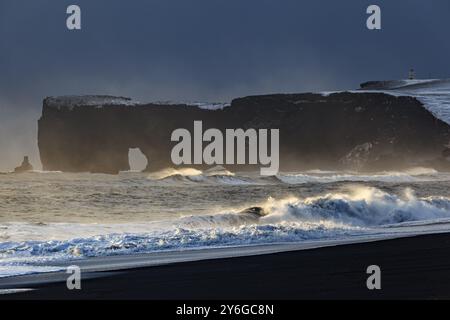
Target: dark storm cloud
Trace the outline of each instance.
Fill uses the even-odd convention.
[[[450,3],[446,0],[370,1],[354,0],[338,1],[310,0],[306,1],[290,0],[148,0],[70,0],[0,0],[0,134],[0,148],[25,153],[30,148],[35,148],[35,128],[43,97],[50,95],[98,93],[130,96],[142,100],[228,100],[234,97],[258,93],[345,89],[357,87],[360,82],[372,79],[401,78],[412,65],[422,77],[448,77],[450,14]],[[368,31],[365,27],[366,7],[374,2],[382,7],[382,31]],[[73,32],[65,28],[66,9],[69,4],[79,4],[82,10],[82,30]],[[10,165],[11,161],[2,151],[0,162]]]

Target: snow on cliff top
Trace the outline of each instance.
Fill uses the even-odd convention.
[[[415,79],[411,80],[399,80],[377,81],[371,81],[361,84],[361,90],[384,90],[407,91],[418,91],[422,92],[426,91],[437,92],[445,92],[450,93],[450,79]]]
[[[71,110],[75,107],[83,106],[96,107],[101,108],[105,106],[136,106],[149,104],[160,105],[181,105],[198,107],[202,109],[211,110],[219,110],[231,105],[228,103],[220,103],[198,102],[177,102],[167,101],[147,103],[142,103],[126,97],[119,97],[103,95],[95,95],[77,96],[73,95],[69,96],[47,97],[45,100],[47,106],[59,109],[64,108]]]
[[[416,80],[402,80],[380,81],[372,81],[361,84],[361,89],[365,91],[377,91],[391,94],[412,96],[416,98],[431,112],[438,118],[450,124],[450,79],[418,79]]]
[[[351,92],[380,92],[394,95],[413,96],[423,103],[425,107],[438,118],[450,124],[450,79],[419,79],[417,80],[400,80],[378,81],[372,81],[362,84],[360,90]],[[103,96],[97,95],[92,95],[88,96],[72,96],[50,97],[45,100],[48,106],[60,109],[65,108],[70,110],[77,106],[93,106],[99,108],[110,105],[114,106],[118,105],[133,106],[146,105],[146,103],[141,103],[126,97]],[[162,101],[164,102],[147,103],[156,105],[175,105],[196,107],[207,110],[220,110],[231,105],[227,103],[186,102],[185,102]],[[322,95],[327,95],[333,92],[323,92]]]
[[[69,96],[49,97],[44,100],[48,106],[60,109],[61,108],[66,108],[71,109],[78,106],[92,106],[101,107],[109,105],[127,105],[131,106],[135,105],[139,105],[140,103],[129,98],[123,97],[118,97],[102,95],[88,95],[84,96]]]
[[[164,101],[160,101],[156,102],[152,102],[151,104],[162,105],[182,105],[198,107],[198,108],[208,110],[220,110],[231,105],[230,103],[214,102],[213,103],[209,102],[184,102]]]

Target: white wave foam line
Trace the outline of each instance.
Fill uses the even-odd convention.
[[[280,220],[286,221],[290,220],[315,221],[319,219],[330,220],[350,225],[372,227],[409,221],[450,218],[450,202],[449,198],[439,197],[417,198],[411,189],[406,189],[402,197],[384,192],[376,188],[364,187],[355,187],[350,189],[348,193],[332,193],[322,196],[307,198],[302,200],[294,199],[280,201],[270,200],[265,209],[272,213],[262,219],[262,221],[273,223]]]
[[[156,181],[172,184],[181,183],[185,184],[188,183],[201,183],[233,185],[244,185],[255,184],[255,182],[248,178],[240,177],[236,177],[235,174],[220,166],[216,166],[208,170],[203,171],[191,168],[183,168],[177,169],[173,168],[169,168],[150,174],[149,179]]]
[[[15,272],[33,272],[44,266],[53,269],[52,264],[81,258],[112,255],[122,255],[172,250],[179,250],[264,244],[286,243],[321,240],[339,240],[376,232],[389,232],[393,225],[416,221],[429,222],[427,221],[450,218],[450,199],[442,197],[417,198],[411,190],[406,189],[403,195],[399,196],[387,193],[375,188],[363,187],[355,187],[346,192],[325,194],[321,196],[305,198],[270,199],[262,206],[268,214],[260,219],[251,214],[240,213],[236,210],[213,215],[199,216],[187,216],[167,224],[162,223],[151,231],[138,233],[128,233],[124,230],[120,233],[105,234],[96,236],[65,240],[39,241],[5,242],[0,244],[0,276],[8,276]]]
[[[387,182],[409,182],[432,181],[448,180],[450,176],[446,174],[441,174],[435,170],[430,168],[414,168],[400,172],[383,172],[372,174],[342,173],[337,173],[330,172],[326,174],[315,173],[313,174],[308,172],[307,174],[300,173],[296,174],[282,174],[276,176],[281,182],[289,184],[318,183],[326,183],[347,181],[362,182],[372,181]]]
[[[63,241],[30,241],[19,243],[4,243],[0,245],[0,277],[37,272],[46,272],[59,270],[51,264],[90,257],[134,254],[173,250],[181,250],[210,247],[243,246],[243,245],[276,243],[342,237],[358,232],[356,228],[334,228],[331,223],[318,224],[307,223],[271,225],[245,225],[228,228],[214,228],[197,230],[184,228],[179,228],[169,231],[150,234],[115,234]],[[46,267],[42,267],[44,263]]]
[[[319,183],[327,183],[348,181],[361,182],[373,181],[386,182],[394,182],[399,183],[406,182],[445,181],[450,180],[450,174],[446,173],[441,173],[431,168],[425,168],[419,167],[401,171],[389,171],[370,174],[363,174],[355,172],[343,172],[314,170],[301,173],[281,173],[276,176],[268,177],[254,176],[239,176],[221,167],[203,171],[191,168],[186,168],[178,169],[170,168],[153,173],[147,177],[155,183],[174,184],[191,184],[195,183],[206,184],[239,185],[275,184],[279,183],[292,184]]]
[[[256,182],[250,179],[243,178],[226,175],[215,175],[213,176],[209,176],[207,179],[212,182],[216,182],[220,184],[233,185],[237,186],[240,185],[249,185],[256,184]]]
[[[149,177],[150,179],[159,180],[167,178],[173,176],[182,176],[186,177],[191,176],[197,176],[202,175],[203,171],[191,168],[182,168],[178,169],[172,168],[168,168],[150,174]]]

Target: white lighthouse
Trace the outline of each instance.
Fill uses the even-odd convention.
[[[408,79],[411,80],[417,79],[416,78],[416,76],[415,71],[412,67],[409,71]]]

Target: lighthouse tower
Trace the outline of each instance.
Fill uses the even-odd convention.
[[[409,71],[408,79],[411,80],[417,79],[416,78],[415,70],[411,68]]]

